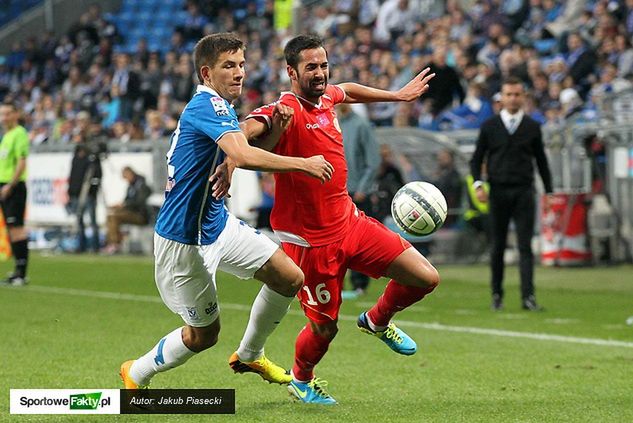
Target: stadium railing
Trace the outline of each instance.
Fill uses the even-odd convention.
[[[633,243],[633,123],[616,123],[606,120],[601,122],[580,123],[569,121],[557,127],[543,126],[543,132],[553,177],[555,192],[576,193],[595,193],[596,182],[606,196],[617,218],[618,248],[613,254],[621,260],[631,260],[631,247]],[[377,128],[376,132],[379,143],[388,143],[399,160],[395,162],[402,169],[405,180],[416,178],[429,179],[436,168],[435,154],[442,149],[447,148],[455,152],[455,164],[460,173],[465,176],[469,171],[468,162],[473,151],[477,135],[477,130],[446,132],[433,132],[410,127],[402,128]],[[108,154],[123,157],[126,163],[134,165],[135,157],[151,154],[151,175],[149,179],[155,192],[162,192],[163,184],[166,179],[165,154],[168,148],[168,139],[163,142],[151,141],[137,141],[125,143],[108,140]],[[74,145],[61,145],[53,143],[33,147],[32,155],[55,153],[71,153]],[[594,151],[591,147],[597,143],[604,146],[604,151]],[[449,211],[455,215],[462,215],[462,208]]]

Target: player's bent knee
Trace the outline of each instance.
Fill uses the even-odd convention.
[[[439,284],[441,279],[439,273],[435,267],[431,266],[428,272],[430,274],[429,275],[426,281],[427,285],[427,287],[431,290],[435,289]]]
[[[210,348],[216,344],[218,340],[220,329],[219,320],[209,326],[202,328],[195,328],[188,325],[183,332],[183,341],[187,348],[196,353],[203,351]]]
[[[286,256],[284,259],[284,268],[282,281],[283,285],[280,289],[280,293],[285,296],[292,297],[296,295],[301,288],[303,284],[304,280],[304,275],[301,269],[293,262],[291,258]]]
[[[440,281],[440,277],[439,273],[435,267],[428,263],[421,268],[421,274],[419,279],[417,285],[429,290],[429,292],[435,289],[439,285]]]
[[[297,294],[301,288],[305,279],[303,271],[296,265],[295,268],[289,280],[289,289],[291,292],[292,297]]]
[[[318,323],[311,321],[310,323],[312,332],[321,337],[326,339],[333,340],[338,332],[337,321],[333,321],[326,323]]]

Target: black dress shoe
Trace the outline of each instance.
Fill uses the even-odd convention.
[[[522,307],[524,310],[533,311],[542,311],[545,309],[539,305],[536,301],[534,296],[530,296],[528,297],[523,299],[522,302]]]
[[[498,294],[493,294],[491,306],[492,311],[502,311],[503,309],[503,302],[502,297]]]

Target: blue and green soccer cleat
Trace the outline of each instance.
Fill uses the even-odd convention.
[[[329,395],[325,389],[328,383],[325,380],[314,378],[306,383],[297,382],[293,380],[288,386],[288,391],[297,399],[305,403],[321,404],[330,405],[337,404],[337,401]]]
[[[366,312],[363,312],[359,317],[357,321],[358,328],[363,332],[377,337],[393,350],[395,352],[404,355],[413,355],[417,350],[417,345],[406,333],[397,327],[394,323],[390,322],[386,329],[382,331],[373,331],[370,327],[367,320]]]

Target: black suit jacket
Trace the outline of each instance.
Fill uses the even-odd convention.
[[[483,161],[487,159],[488,173],[488,180],[492,186],[497,185],[520,186],[532,186],[534,181],[534,161],[536,163],[545,188],[548,193],[552,192],[552,186],[551,175],[542,139],[540,124],[525,114],[514,134],[509,134],[499,114],[482,123],[476,147],[471,162],[471,170],[474,180],[481,180],[481,168]]]

